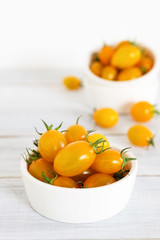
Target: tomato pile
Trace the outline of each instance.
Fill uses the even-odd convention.
[[[103,135],[92,131],[88,131],[78,123],[79,118],[78,117],[76,124],[71,126],[64,131],[60,131],[61,124],[57,128],[53,129],[53,125],[48,125],[43,121],[46,128],[46,132],[41,133],[36,130],[40,136],[39,139],[34,141],[35,149],[27,149],[27,154],[23,157],[28,164],[28,172],[34,177],[39,180],[55,186],[71,188],[89,188],[103,186],[116,182],[128,174],[129,170],[126,164],[131,160],[137,160],[134,158],[127,158],[126,153],[128,149],[127,147],[120,152],[112,148],[108,140]]]
[[[92,53],[90,65],[90,70],[96,75],[104,79],[109,80],[124,81],[134,79],[139,77],[147,73],[152,69],[154,62],[153,58],[151,54],[148,50],[143,48],[139,45],[133,42],[127,41],[121,41],[116,47],[105,45],[101,48],[99,52]]]

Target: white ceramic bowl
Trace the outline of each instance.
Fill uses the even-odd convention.
[[[21,163],[21,171],[23,179],[25,190],[29,201],[33,209],[42,215],[53,220],[70,223],[86,223],[98,221],[109,218],[118,213],[125,207],[128,202],[134,185],[137,169],[137,160],[132,161],[128,162],[130,170],[129,174],[122,179],[110,185],[94,188],[85,188],[81,189],[73,188],[67,188],[59,187],[47,184],[38,180],[30,175],[28,171],[26,162],[22,158]],[[131,158],[136,157],[129,151],[126,155]],[[121,151],[122,147],[111,145],[115,149]]]
[[[91,55],[95,51],[93,51],[88,55],[87,64],[85,68],[85,74],[84,83],[86,95],[87,102],[90,107],[95,108],[109,107],[114,109],[121,113],[128,113],[133,103],[140,101],[147,101],[152,104],[156,104],[158,93],[159,84],[158,73],[158,62],[157,57],[154,50],[149,47],[145,47],[152,55],[154,59],[154,65],[150,72],[138,78],[127,81],[114,81],[106,80],[93,74],[89,68]]]

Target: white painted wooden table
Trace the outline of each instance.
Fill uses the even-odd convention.
[[[115,216],[110,219],[92,224],[67,224],[52,221],[41,216],[30,207],[25,194],[19,168],[20,158],[26,147],[32,146],[32,140],[36,135],[34,130],[34,126],[41,130],[43,127],[40,119],[44,119],[49,123],[53,123],[56,127],[63,119],[64,123],[63,128],[65,128],[74,122],[79,115],[83,115],[80,122],[85,125],[87,129],[92,129],[94,126],[91,116],[92,109],[88,108],[85,102],[84,93],[83,89],[77,92],[71,92],[64,89],[61,84],[61,78],[66,75],[76,73],[72,71],[34,72],[21,71],[21,72],[0,72],[0,172],[0,240],[15,240],[43,239],[47,240],[56,239],[80,239],[156,239],[160,239],[160,118],[157,118],[146,124],[156,135],[156,148],[144,149],[133,146],[133,152],[137,155],[139,166],[137,179],[133,194],[128,205],[119,215]],[[131,145],[126,137],[126,133],[129,127],[134,123],[129,115],[122,115],[119,122],[113,129],[107,129],[97,128],[97,130],[106,135],[111,140],[126,147]],[[81,74],[77,72],[77,75],[81,77]]]

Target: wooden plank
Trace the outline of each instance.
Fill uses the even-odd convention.
[[[56,240],[63,239],[63,240],[70,239],[131,239],[160,239],[160,206],[159,202],[160,196],[160,177],[138,177],[136,183],[133,194],[127,207],[118,215],[107,220],[91,224],[68,224],[56,222],[47,219],[34,212],[29,205],[25,195],[23,185],[21,179],[0,179],[0,239],[5,240],[37,240],[43,239],[47,240],[56,239]]]
[[[14,138],[0,138],[1,159],[0,164],[0,175],[1,177],[20,176],[19,163],[21,158],[21,154],[25,152],[25,148],[28,147],[33,147],[32,140],[35,138],[31,137],[16,137],[18,138],[12,137]],[[151,147],[148,149],[140,148],[133,146],[132,145],[132,150],[135,154],[136,155],[139,167],[138,168],[138,175],[160,175],[160,158],[159,160],[160,153],[160,149],[158,146],[158,137],[156,143],[157,147],[155,148]],[[131,146],[126,136],[112,136],[108,137],[109,140],[110,141],[117,144],[122,145],[122,147],[126,147]]]

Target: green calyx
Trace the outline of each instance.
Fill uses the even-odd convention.
[[[41,158],[41,156],[39,152],[33,149],[33,150],[29,148],[26,148],[27,154],[24,156],[23,154],[22,156],[25,161],[29,164],[30,164],[34,161]]]
[[[153,110],[152,111],[154,115],[155,116],[156,116],[160,114],[160,112],[157,108],[156,110],[156,105],[153,105]]]
[[[85,186],[84,185],[82,181],[78,181],[74,184],[80,184],[81,186],[81,188],[89,188]]]
[[[79,123],[79,119],[81,118],[81,114],[77,119],[76,121],[76,125],[80,124]]]
[[[53,129],[53,126],[52,124],[50,125],[48,125],[43,119],[42,121],[45,126],[47,131],[49,131]],[[59,130],[61,127],[63,123],[62,121],[59,126],[55,128],[54,129],[55,130]],[[40,135],[44,134],[40,132],[39,132],[35,127],[36,132]]]
[[[94,150],[96,154],[99,154],[111,148],[108,148],[104,149],[104,143],[107,141],[102,139],[104,138],[101,138],[92,143],[92,142],[89,141],[88,136],[92,131],[89,131],[86,135],[86,139],[87,141]],[[98,145],[102,143],[102,146],[98,146]],[[101,148],[101,149],[99,152],[98,149]]]
[[[121,157],[122,157],[123,161],[121,169],[123,172],[124,166],[125,168],[126,163],[132,160],[136,160],[136,158],[128,158],[123,155],[132,147],[126,147],[128,148],[124,148],[120,153]]]
[[[144,75],[147,71],[147,70],[144,66],[140,66],[141,71]]]
[[[147,142],[149,147],[149,145],[150,145],[154,147],[155,146],[154,141],[154,137],[156,136],[151,137]]]
[[[113,176],[116,180],[117,181],[121,179],[126,176],[126,174],[130,171],[127,169],[128,170],[124,169],[122,170],[121,170],[113,174]]]
[[[45,182],[52,185],[54,181],[57,177],[58,175],[53,171],[49,171],[49,169],[47,173],[51,172],[52,174],[53,172],[54,177],[53,178],[49,178],[43,173],[45,172],[42,172],[42,176],[43,176]]]

